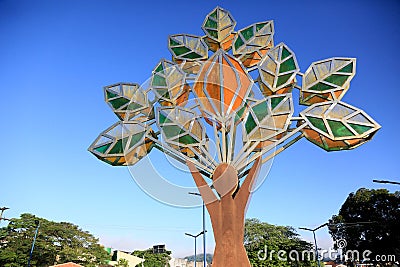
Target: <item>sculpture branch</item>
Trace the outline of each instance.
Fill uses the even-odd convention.
[[[246,157],[242,156],[240,161],[235,164],[236,168],[240,170],[241,169],[245,167],[256,159],[261,156],[261,157],[268,152],[284,142],[295,135],[296,133],[300,132],[303,128],[307,126],[307,123],[304,123],[298,127],[276,142],[264,148],[259,152],[255,152],[248,160],[246,156],[250,156],[251,152],[245,153]]]

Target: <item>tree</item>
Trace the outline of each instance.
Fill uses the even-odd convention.
[[[9,267],[16,267],[25,266],[27,263],[36,227],[35,220],[40,221],[40,226],[36,241],[31,262],[31,266],[38,267],[52,265],[56,263],[74,262],[89,267],[96,266],[105,262],[109,257],[107,253],[102,246],[98,244],[98,240],[89,233],[80,229],[76,225],[66,222],[55,222],[40,218],[30,214],[22,214],[20,218],[12,219],[6,227],[0,228],[0,266]]]
[[[171,259],[170,254],[171,256],[171,251],[166,250],[164,253],[153,253],[153,249],[152,248],[145,250],[141,251],[137,250],[131,254],[146,260],[142,263],[144,267],[162,267],[169,266],[169,260]]]
[[[116,267],[129,267],[129,263],[128,260],[124,259],[119,259],[117,263],[118,264],[114,266]]]
[[[370,189],[361,188],[354,193],[350,193],[340,210],[338,215],[333,215],[330,221],[329,232],[334,240],[344,239],[347,244],[345,251],[357,250],[361,253],[368,250],[373,253],[367,257],[374,262],[379,262],[381,258],[375,255],[395,255],[398,261],[400,258],[400,229],[399,225],[400,219],[400,192],[391,193],[385,189]],[[381,262],[387,262],[387,259]]]
[[[245,226],[244,243],[250,262],[253,267],[260,267],[275,266],[286,267],[299,266],[304,267],[317,266],[317,262],[311,257],[313,250],[312,244],[300,239],[299,236],[293,228],[288,226],[277,226],[269,224],[253,218],[254,219],[246,219]],[[279,251],[285,251],[285,253],[278,254]],[[310,252],[312,253],[305,253],[303,258],[303,252]],[[283,259],[279,259],[280,256]]]
[[[274,31],[273,20],[256,23],[235,32],[236,22],[227,10],[217,7],[207,15],[202,28],[206,35],[201,37],[188,34],[177,34],[169,36],[168,45],[174,62],[163,59],[155,66],[149,84],[119,83],[104,87],[105,100],[120,120],[101,133],[88,150],[101,160],[114,166],[134,165],[154,148],[188,166],[210,215],[216,244],[213,259],[213,267],[227,266],[250,267],[243,243],[245,212],[254,183],[261,165],[303,137],[327,151],[352,149],[370,140],[381,126],[363,111],[341,101],[355,75],[356,58],[332,58],[312,63],[305,72],[301,73],[294,53],[284,42],[274,46],[273,39]],[[310,106],[294,117],[293,88],[300,89],[300,104]],[[254,70],[257,77],[255,81],[249,73]],[[301,86],[296,82],[301,78]]]

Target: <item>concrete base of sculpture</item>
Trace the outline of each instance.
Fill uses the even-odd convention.
[[[212,177],[213,181],[213,186],[219,195],[217,196],[206,182],[193,163],[187,162],[189,168],[210,215],[216,244],[214,252],[212,267],[251,267],[243,244],[245,216],[249,199],[254,182],[260,168],[262,158],[258,158],[251,168],[248,175],[240,187],[236,169],[230,165],[225,163],[220,164],[215,170]]]

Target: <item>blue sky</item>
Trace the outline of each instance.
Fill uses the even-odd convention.
[[[69,221],[96,235],[104,245],[127,250],[142,249],[163,242],[177,257],[192,254],[192,240],[184,236],[184,232],[197,232],[201,230],[201,209],[176,208],[158,202],[139,189],[126,168],[111,167],[95,159],[86,149],[99,133],[118,119],[103,101],[103,86],[122,81],[142,83],[147,80],[157,62],[162,58],[170,58],[166,40],[169,34],[184,33],[203,35],[200,27],[206,15],[218,5],[230,11],[237,22],[236,30],[253,23],[273,19],[275,24],[275,43],[284,42],[295,52],[302,72],[314,61],[336,56],[357,57],[357,73],[343,101],[363,109],[383,127],[373,140],[355,150],[335,153],[327,153],[305,140],[299,142],[276,158],[264,184],[253,196],[246,217],[255,217],[273,224],[313,227],[325,222],[338,211],[348,194],[361,187],[378,188],[383,186],[371,182],[376,178],[398,180],[400,168],[397,119],[400,115],[397,104],[400,98],[398,76],[400,29],[400,3],[396,1],[186,1],[134,1],[78,0],[36,1],[0,0],[0,78],[3,101],[0,106],[2,151],[0,173],[0,206],[11,207],[4,214],[8,217],[16,217],[25,212],[56,221]],[[329,237],[325,229],[318,232],[318,240],[328,247]],[[212,236],[208,234],[207,241],[211,253],[213,243]],[[310,233],[299,232],[306,240],[311,240]],[[383,185],[394,191],[396,186]]]

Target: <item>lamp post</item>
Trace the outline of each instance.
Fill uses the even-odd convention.
[[[195,244],[194,249],[194,266],[196,267],[197,260],[196,247],[196,243],[197,237],[198,237],[206,232],[204,231],[201,232],[196,235],[188,234],[190,233],[186,233],[184,234],[194,238],[194,246]]]
[[[318,254],[318,250],[316,238],[315,231],[316,231],[321,228],[328,225],[328,223],[325,223],[321,225],[314,229],[304,228],[306,227],[300,227],[299,229],[313,232],[314,241],[315,245],[315,249],[316,255],[318,261],[318,265],[319,267],[321,266],[320,264],[320,260]]]
[[[3,214],[5,210],[10,209],[6,207],[1,207],[0,210],[1,211],[0,216],[0,223],[2,219],[3,220],[8,220],[10,219],[3,218]]]
[[[35,243],[37,236],[40,225],[40,224],[39,220],[35,220],[36,228],[36,229],[32,245],[28,261],[28,265],[26,266],[30,267],[30,263],[32,256],[34,248]]]
[[[202,211],[203,229],[203,266],[205,267],[207,266],[206,257],[206,238],[205,231],[206,233],[205,224],[205,204],[203,200],[202,205]],[[199,193],[193,192],[189,192],[189,194],[199,196],[201,197],[201,194]]]
[[[373,182],[378,183],[391,184],[400,185],[400,182],[391,181],[385,180],[373,180]]]

